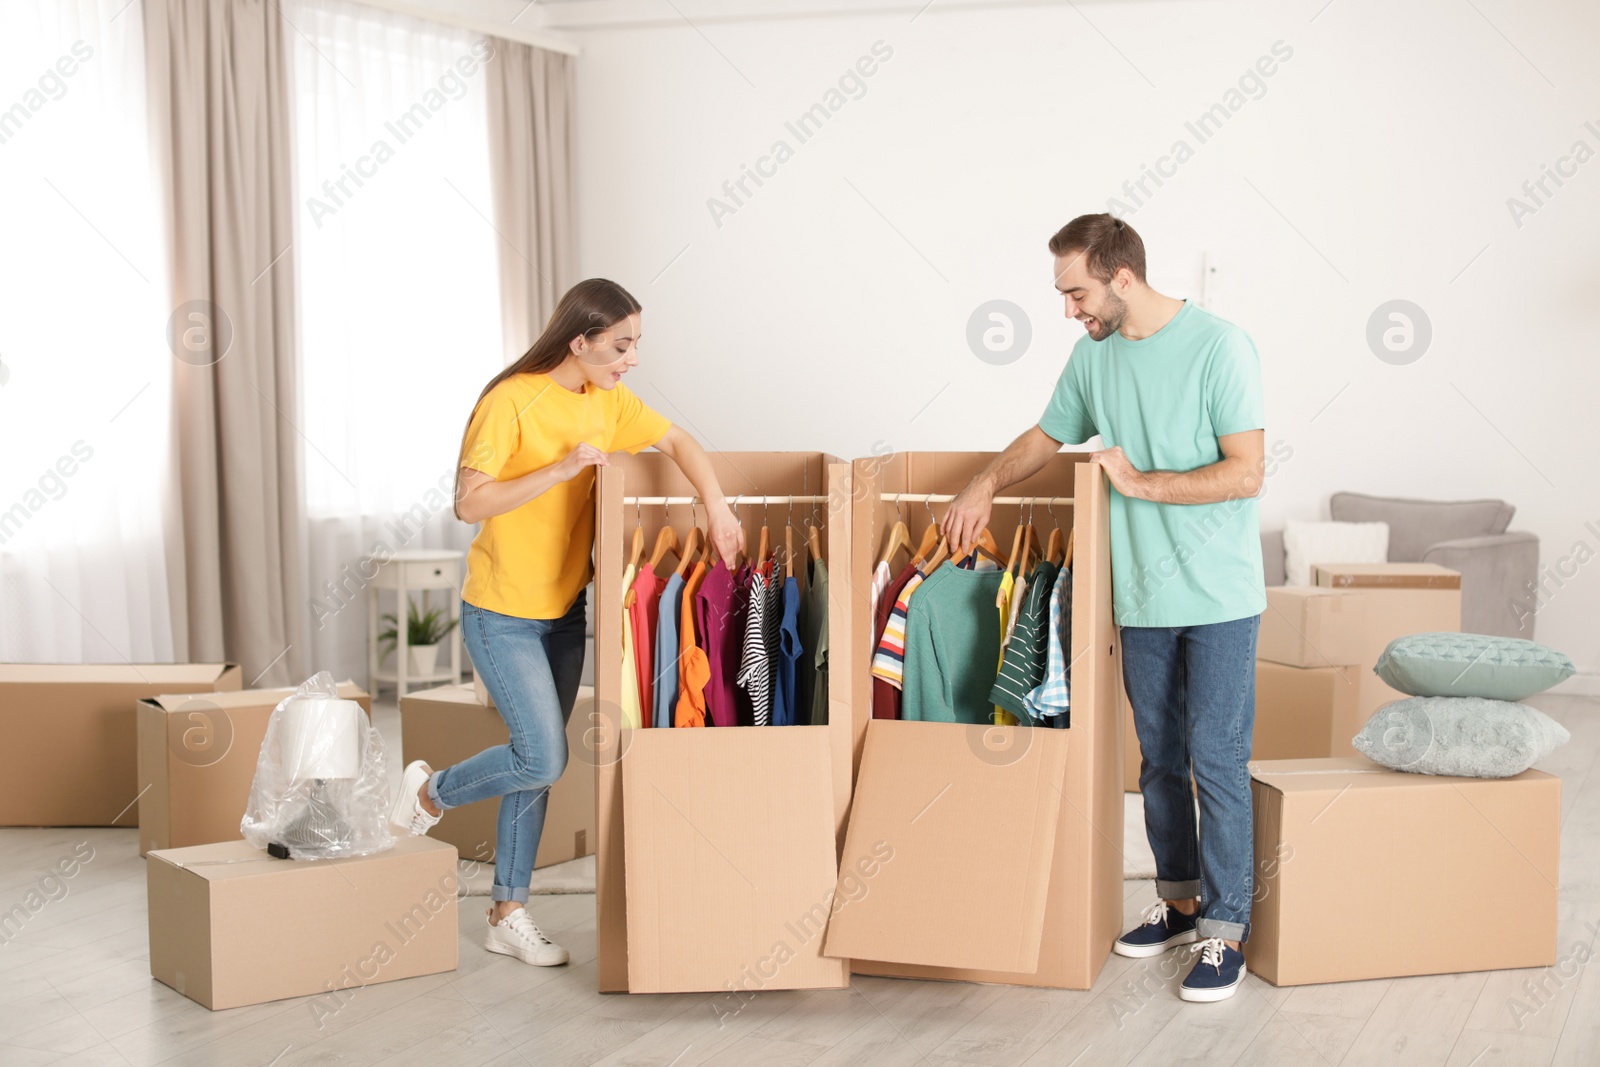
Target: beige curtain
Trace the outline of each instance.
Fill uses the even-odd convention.
[[[574,157],[572,142],[573,57],[493,37],[495,58],[484,66],[487,77],[489,135],[501,283],[502,317],[507,363],[522,355],[545,325],[562,293],[576,280],[573,191]]]
[[[168,328],[176,356],[173,387],[174,491],[168,502],[168,528],[180,532],[169,551],[176,655],[196,661],[240,661],[247,683],[264,686],[297,683],[307,671],[302,622],[306,582],[300,539],[302,499],[295,425],[294,269],[288,85],[282,18],[273,0],[144,0],[155,150],[165,187],[174,320]]]

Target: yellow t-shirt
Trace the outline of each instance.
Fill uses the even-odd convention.
[[[603,451],[635,453],[660,441],[672,424],[621,383],[609,390],[588,386],[582,394],[571,391],[544,374],[517,374],[498,384],[475,408],[458,463],[506,482],[564,459],[578,444],[586,442]],[[463,600],[483,609],[521,618],[550,619],[562,617],[591,580],[594,531],[594,467],[590,467],[510,512],[485,519],[470,548]]]

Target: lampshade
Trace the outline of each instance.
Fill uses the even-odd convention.
[[[293,699],[284,708],[282,750],[284,772],[292,782],[313,779],[351,779],[359,776],[361,764],[363,713],[359,704],[351,700],[321,697]]]

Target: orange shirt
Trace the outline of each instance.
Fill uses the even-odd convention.
[[[704,727],[706,723],[706,711],[704,688],[710,677],[709,662],[704,651],[697,643],[693,616],[694,594],[698,589],[706,572],[705,564],[700,562],[695,564],[684,586],[679,631],[679,696],[675,716],[675,727]]]

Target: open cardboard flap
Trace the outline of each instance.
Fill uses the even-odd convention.
[[[820,725],[774,728],[632,730],[621,762],[626,863],[628,986],[629,992],[754,991],[764,988],[843,988],[848,982],[847,961],[823,958],[822,941],[837,879],[829,729]]]
[[[841,864],[836,909],[829,925],[825,950],[828,956],[958,968],[1027,972],[1037,970],[1071,732],[1029,727],[999,727],[873,719],[869,724]]]

